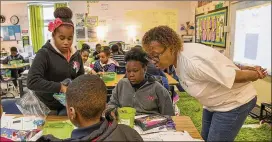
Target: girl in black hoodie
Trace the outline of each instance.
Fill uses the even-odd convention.
[[[65,107],[53,98],[53,94],[61,92],[65,93],[67,88],[65,85],[61,84],[62,81],[68,78],[72,79],[72,80],[81,75],[84,74],[84,69],[82,59],[79,52],[72,46],[73,41],[74,29],[74,25],[71,19],[72,17],[72,12],[69,8],[65,7],[55,9],[54,16],[56,18],[54,22],[50,22],[48,28],[51,33],[52,31],[52,39],[47,41],[47,43],[38,51],[31,67],[29,71],[27,84],[28,88],[34,91],[39,99],[47,106],[52,110],[56,110],[59,115],[66,115]]]

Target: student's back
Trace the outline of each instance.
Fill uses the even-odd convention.
[[[72,131],[71,138],[63,140],[57,138],[51,135],[42,136],[38,141],[90,141],[88,142],[95,141],[143,141],[140,135],[133,129],[126,125],[118,124],[116,120],[108,120],[102,117],[102,114],[105,109],[106,105],[107,91],[105,83],[96,75],[83,75],[72,81],[67,90],[66,96],[67,110],[68,116],[71,122],[79,128]]]

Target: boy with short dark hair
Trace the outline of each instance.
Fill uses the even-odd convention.
[[[96,44],[96,50],[93,54],[94,59],[97,60],[99,59],[99,53],[100,53],[102,48],[101,44]]]
[[[9,64],[10,61],[21,60],[22,60],[23,63],[24,61],[24,59],[22,55],[18,54],[18,51],[16,47],[11,47],[10,50],[11,55],[6,57],[3,61],[2,63],[5,64]],[[20,75],[24,70],[25,69],[11,69],[11,77],[15,79],[14,81],[13,79],[13,83],[16,88],[18,86],[17,81],[17,79]],[[17,76],[18,74],[19,76]]]
[[[78,129],[74,129],[70,138],[63,141],[143,141],[140,135],[133,129],[128,126],[120,124],[117,124],[116,120],[108,120],[101,117],[104,110],[106,106],[107,90],[105,84],[98,76],[94,75],[81,75],[72,82],[68,87],[66,94],[66,103],[67,103],[66,107],[68,116],[70,120],[74,125],[78,127]],[[39,141],[60,141],[55,137],[48,135],[50,136],[44,136],[39,139]]]

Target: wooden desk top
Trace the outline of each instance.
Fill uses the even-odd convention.
[[[119,81],[123,78],[124,78],[125,74],[117,74],[117,76],[115,80],[113,81],[112,81],[105,83],[107,87],[115,87]],[[168,79],[169,86],[170,85],[177,85],[178,83],[173,77],[168,74],[165,74]]]
[[[1,69],[18,69],[31,65],[28,63],[22,63],[24,64],[16,65],[18,66],[4,64],[1,64]]]
[[[117,74],[116,77],[117,78],[113,81],[112,81],[105,83],[107,87],[115,87],[119,81],[123,78],[124,78],[125,75],[123,74]]]
[[[178,80],[177,82],[173,77],[166,73],[165,74],[168,80],[169,85],[177,85],[178,84]]]
[[[176,125],[176,130],[179,131],[187,131],[193,138],[202,140],[202,138],[200,134],[193,123],[190,117],[188,116],[173,116],[172,118]]]
[[[179,131],[187,131],[192,137],[196,139],[201,139],[202,141],[202,138],[198,131],[194,125],[192,121],[189,116],[173,116],[172,118],[176,125],[176,130]],[[46,120],[47,121],[64,121],[68,120],[68,117],[66,116],[48,116]],[[4,115],[11,116],[22,117],[22,115],[16,115],[6,114]]]

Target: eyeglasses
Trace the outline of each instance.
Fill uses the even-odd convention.
[[[167,49],[168,48],[164,48],[163,52],[160,53],[152,52],[151,53],[149,56],[149,58],[155,62],[156,63],[158,63],[160,61],[160,57],[164,54]]]

